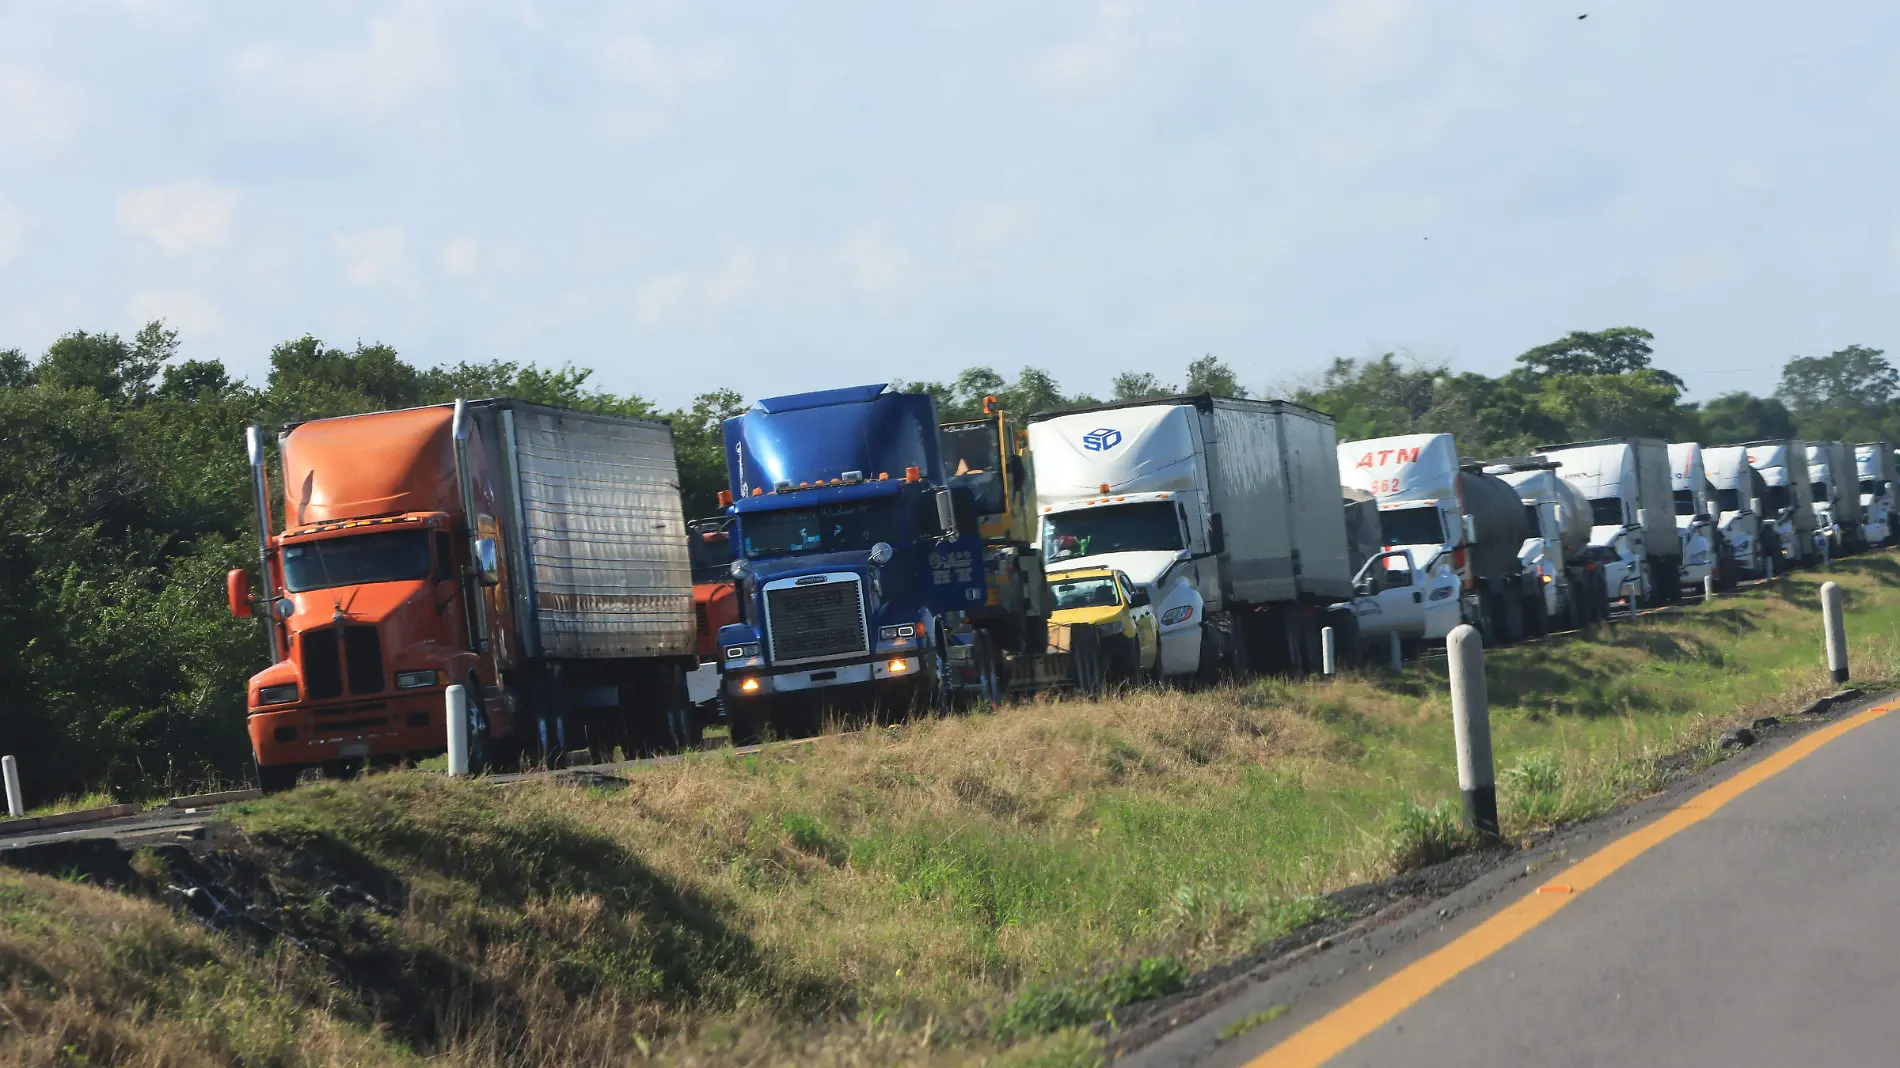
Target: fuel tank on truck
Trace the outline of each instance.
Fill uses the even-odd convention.
[[[864,480],[902,479],[911,467],[934,485],[944,482],[934,401],[929,395],[892,392],[886,384],[867,385],[762,399],[744,413],[727,419],[723,425],[729,484],[740,498],[772,492],[777,487],[828,484],[854,471]]]
[[[1521,569],[1519,553],[1524,541],[1535,533],[1529,523],[1517,489],[1496,476],[1484,473],[1480,464],[1473,460],[1458,472],[1457,480],[1464,513],[1474,516],[1477,538],[1475,543],[1467,547],[1474,575],[1482,580],[1514,574]]]
[[[1569,563],[1580,562],[1590,542],[1592,521],[1590,501],[1583,491],[1561,477],[1558,464],[1543,457],[1508,457],[1486,462],[1486,470],[1513,487],[1522,501],[1556,500],[1562,559]]]

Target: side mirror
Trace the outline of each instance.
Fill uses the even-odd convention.
[[[250,618],[253,613],[250,597],[247,574],[241,569],[233,569],[227,572],[226,581],[227,602],[231,615],[235,618]]]
[[[484,587],[494,587],[500,583],[498,545],[494,538],[477,538],[474,544],[474,557],[476,577],[479,584]]]
[[[1130,601],[1130,606],[1136,608],[1147,607],[1152,604],[1150,595],[1146,589],[1138,587],[1132,593]]]
[[[935,506],[941,535],[946,538],[955,538],[959,534],[956,518],[952,491],[948,486],[935,490]]]

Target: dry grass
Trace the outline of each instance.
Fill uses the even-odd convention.
[[[1313,894],[1385,874],[1429,844],[1431,803],[1455,795],[1442,667],[1423,664],[1396,678],[1372,674],[1298,685],[1269,680],[1207,693],[1138,692],[1098,702],[1045,699],[986,714],[862,732],[753,756],[709,754],[642,772],[624,790],[531,783],[500,790],[414,773],[304,789],[235,814],[266,868],[278,906],[325,935],[325,958],[205,935],[155,905],[37,877],[0,884],[43,896],[25,915],[112,915],[140,952],[52,944],[53,929],[9,924],[0,943],[0,980],[10,983],[0,1058],[55,1064],[65,1043],[112,1064],[229,1063],[234,1031],[267,1053],[245,1063],[398,1063],[413,1052],[465,1065],[615,1064],[650,1058],[677,1064],[1086,1064],[1097,1058],[1095,1040],[1075,1024],[1324,913]],[[1489,664],[1502,798],[1512,832],[1580,818],[1655,786],[1665,754],[1713,760],[1720,730],[1824,691],[1810,575],[1776,588],[1619,628],[1613,636],[1504,650]],[[1900,566],[1884,556],[1842,565],[1859,678],[1900,678]],[[362,885],[399,887],[387,914],[328,902],[300,857]],[[196,986],[153,978],[159,972],[211,976]]]

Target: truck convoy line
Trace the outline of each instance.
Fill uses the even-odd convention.
[[[1414,654],[1469,621],[1495,646],[1606,618],[1613,603],[1668,605],[1713,572],[1724,585],[1896,538],[1893,443],[1765,441],[1715,448],[1630,437],[1546,446],[1527,457],[1469,460],[1446,433],[1338,443],[1330,416],[1286,402],[1185,395],[1019,417],[986,400],[980,417],[940,423],[933,398],[875,384],[766,398],[723,424],[727,480],[718,515],[685,523],[669,425],[498,398],[288,424],[271,463],[258,427],[246,433],[259,526],[259,574],[227,576],[231,612],[261,618],[271,663],[250,679],[248,726],[262,787],[282,790],[308,770],[347,775],[365,763],[413,762],[445,748],[444,688],[469,687],[472,763],[610,758],[694,748],[708,725],[724,722],[735,744],[814,733],[829,716],[941,711],[1059,687],[1094,695],[1112,680],[1223,680],[1264,670],[1293,676],[1320,671],[1322,628],[1331,627],[1345,663],[1377,655],[1395,638]]]

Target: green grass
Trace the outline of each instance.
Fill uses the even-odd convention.
[[[1041,700],[982,715],[930,720],[746,756],[711,753],[640,772],[623,791],[535,782],[499,790],[417,771],[312,787],[231,810],[272,889],[272,914],[325,951],[249,950],[217,937],[220,966],[266,989],[333,989],[336,1034],[369,1020],[377,1064],[417,1055],[465,1065],[609,1062],[638,1054],[675,1064],[1093,1064],[1125,1004],[1175,990],[1194,970],[1235,958],[1313,921],[1343,918],[1326,892],[1445,857],[1469,845],[1460,824],[1443,661],[1326,682],[1261,681],[1206,693],[1138,692],[1098,702]],[[1657,787],[1667,755],[1711,762],[1720,731],[1824,693],[1815,587],[1830,576],[1847,588],[1855,677],[1878,687],[1900,675],[1900,563],[1883,555],[1615,629],[1613,634],[1498,650],[1486,664],[1505,834],[1512,837],[1586,817]],[[222,1025],[164,1009],[167,1019],[212,1044]],[[365,889],[385,910],[330,891],[338,882]],[[0,961],[16,983],[30,947]],[[108,998],[98,1013],[134,1011]]]

